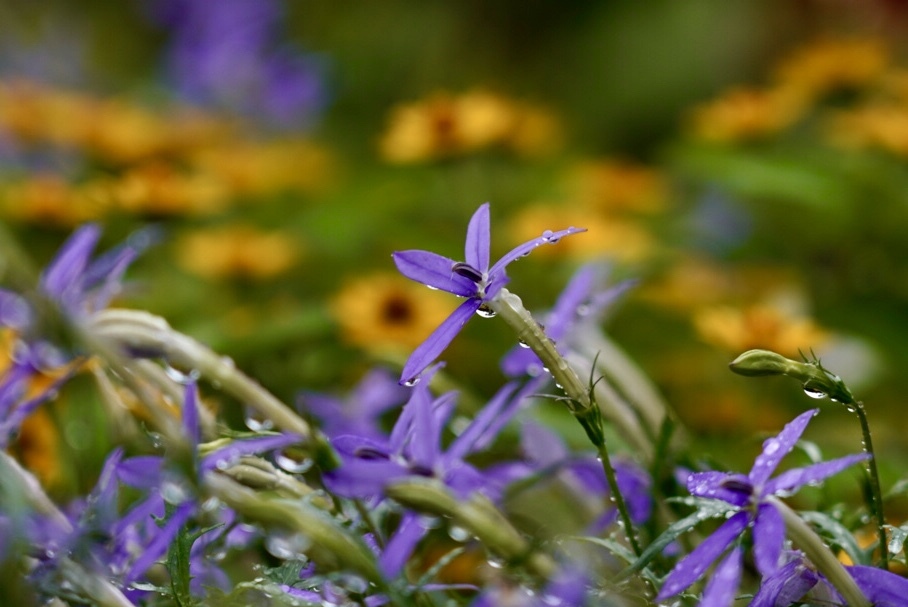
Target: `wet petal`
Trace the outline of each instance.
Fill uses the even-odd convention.
[[[18,330],[26,329],[32,322],[32,312],[26,300],[16,293],[0,288],[0,327],[9,327]]]
[[[417,282],[464,297],[471,297],[477,294],[477,285],[467,278],[452,271],[455,261],[429,251],[419,250],[407,250],[393,253],[392,257],[397,268],[406,277]]]
[[[485,203],[479,207],[472,217],[468,226],[465,244],[465,260],[468,264],[482,272],[489,270],[490,256],[490,220],[489,203]]]
[[[398,575],[412,554],[417,544],[427,533],[426,527],[422,524],[420,516],[408,511],[403,517],[394,534],[390,539],[382,552],[379,563],[382,571],[388,579],[392,579]]]
[[[786,425],[779,434],[764,441],[762,452],[758,455],[748,476],[755,486],[762,486],[775,470],[781,461],[793,448],[813,416],[817,413],[819,409],[811,409],[800,415]]]
[[[562,238],[569,235],[585,232],[586,228],[576,228],[572,227],[567,229],[541,236],[520,245],[511,250],[495,263],[489,271],[489,276],[491,277],[500,272],[508,265],[515,260],[530,253],[534,249],[545,244],[552,244],[556,243]]]
[[[776,607],[782,605],[787,606],[801,599],[816,585],[820,578],[818,574],[804,564],[803,560],[799,558],[788,562],[769,577],[764,578],[757,593],[752,600],[748,607]]]
[[[847,567],[850,574],[871,603],[876,607],[904,607],[908,590],[908,579],[887,571],[873,567],[865,566]]]
[[[401,383],[408,383],[419,377],[420,373],[438,358],[480,306],[482,302],[478,299],[472,298],[464,302],[457,308],[451,314],[422,344],[415,349],[408,359],[401,374]]]
[[[813,483],[818,483],[835,474],[859,462],[869,458],[869,454],[857,454],[786,471],[766,483],[762,495],[782,494],[787,495],[806,485]]]
[[[700,607],[730,607],[735,597],[740,581],[742,570],[742,559],[743,553],[740,547],[736,547],[730,553],[716,568],[710,580],[704,590],[700,603]]]
[[[754,544],[754,559],[758,570],[765,578],[778,570],[785,537],[785,523],[779,511],[771,504],[759,504],[752,533]]]
[[[710,565],[746,528],[748,523],[748,514],[740,511],[724,523],[719,528],[679,562],[667,577],[660,592],[655,601],[661,601],[678,594],[686,589],[703,576]]]
[[[447,452],[447,456],[451,458],[460,459],[482,448],[492,441],[497,432],[510,418],[515,410],[509,408],[506,414],[505,409],[515,401],[510,398],[517,387],[517,382],[510,382],[500,389],[463,432],[452,442]],[[495,429],[490,432],[486,432],[491,428]]]
[[[741,474],[736,474],[712,471],[691,473],[687,480],[688,491],[695,496],[722,500],[737,506],[743,506],[748,503],[753,493],[753,489],[747,477]]]

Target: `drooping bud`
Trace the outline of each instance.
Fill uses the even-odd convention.
[[[791,366],[799,364],[772,351],[757,349],[752,349],[741,354],[729,364],[730,369],[735,373],[746,376],[758,376],[781,375],[789,374],[796,370]]]
[[[854,403],[854,397],[841,378],[824,368],[818,359],[802,362],[791,360],[771,351],[755,349],[743,353],[730,363],[730,367],[733,372],[746,376],[786,375],[799,381],[807,394],[814,398],[828,398],[844,404]]]

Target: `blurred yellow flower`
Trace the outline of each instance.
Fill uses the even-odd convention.
[[[636,222],[627,219],[607,217],[581,208],[564,205],[535,205],[525,209],[514,216],[507,226],[508,237],[515,245],[539,236],[547,229],[560,229],[572,226],[586,228],[587,232],[561,241],[554,247],[541,247],[534,252],[534,256],[565,256],[578,259],[587,259],[608,256],[627,262],[639,261],[650,255],[655,249],[656,243],[648,231]]]
[[[254,196],[290,190],[308,192],[320,190],[331,182],[335,171],[334,160],[328,151],[312,142],[300,139],[286,139],[263,142],[245,141],[235,141],[222,145],[207,147],[192,154],[191,163],[197,170],[221,182],[236,196]]]
[[[551,112],[529,103],[514,101],[487,91],[475,90],[458,95],[442,92],[436,93],[421,101],[399,105],[392,110],[388,128],[379,140],[379,151],[382,158],[390,163],[401,164],[424,162],[472,152],[493,146],[507,147],[524,156],[541,156],[559,149],[562,143],[561,125]]]
[[[828,339],[828,333],[819,327],[809,318],[795,316],[775,306],[764,304],[757,304],[742,308],[724,305],[708,307],[694,314],[693,322],[698,334],[706,342],[724,349],[732,353],[738,353],[755,348],[768,349],[790,357],[797,357],[800,351],[806,352],[820,345]]]
[[[659,306],[683,311],[709,304],[714,304],[727,298],[733,289],[732,275],[728,270],[712,260],[702,257],[685,256],[671,264],[663,273],[641,285],[639,293],[642,298]]]
[[[830,143],[848,148],[859,148],[874,147],[883,149],[898,155],[908,155],[908,105],[880,104],[865,106],[850,110],[844,110],[834,113],[827,122],[826,130]]]
[[[7,82],[0,82],[0,128],[24,144],[43,143],[69,147],[79,147],[85,144],[94,119],[92,99],[83,94],[53,89],[33,82],[19,80]]]
[[[205,174],[188,172],[169,162],[147,161],[129,168],[121,176],[100,182],[107,191],[112,203],[121,210],[132,213],[160,216],[179,215],[204,215],[217,213],[226,209],[230,202],[229,193],[223,183]]]
[[[60,176],[48,173],[34,175],[24,179],[8,183],[0,192],[0,206],[3,216],[19,221],[39,225],[51,225],[63,227],[73,227],[83,222],[99,218],[106,212],[109,205],[104,194],[84,185],[72,185]]]
[[[45,407],[40,407],[23,421],[19,432],[12,445],[12,450],[15,455],[24,466],[35,474],[44,487],[53,488],[62,480],[62,466],[60,448],[61,437],[55,421]]]
[[[651,213],[666,209],[669,198],[668,185],[663,174],[653,168],[630,162],[613,159],[582,162],[569,172],[568,183],[574,199],[593,208],[609,211]]]
[[[330,302],[330,308],[340,327],[342,337],[345,342],[371,351],[398,348],[408,351],[422,343],[431,333],[451,312],[453,303],[450,297],[443,295],[395,274],[376,273],[353,279],[346,283]]]
[[[783,88],[765,89],[738,87],[730,90],[717,99],[693,108],[688,117],[688,127],[693,136],[706,140],[724,143],[760,139],[778,133],[788,127],[801,117],[805,106],[800,97]]]
[[[250,225],[234,224],[196,231],[181,238],[177,243],[177,260],[184,269],[199,276],[212,279],[228,278],[263,279],[273,278],[289,269],[298,259],[302,249],[295,238],[277,231],[263,231]]]
[[[889,52],[882,40],[867,38],[846,40],[834,39],[821,39],[798,50],[780,62],[775,71],[774,77],[781,87],[792,94],[806,101],[812,101],[836,89],[857,87],[871,83],[883,74],[888,64]]]

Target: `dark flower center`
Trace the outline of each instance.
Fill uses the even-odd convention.
[[[391,324],[407,324],[414,317],[412,302],[407,298],[399,294],[394,294],[389,297],[383,302],[382,311],[382,318]]]
[[[477,284],[481,283],[483,279],[482,273],[477,270],[468,264],[463,262],[457,262],[452,267],[453,272],[468,279]]]

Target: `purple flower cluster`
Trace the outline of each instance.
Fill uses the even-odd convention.
[[[285,18],[281,4],[275,0],[166,0],[149,3],[149,13],[170,32],[170,43],[166,55],[167,75],[181,95],[192,102],[223,108],[279,128],[304,129],[316,119],[327,102],[324,61],[282,40],[280,25]]]

